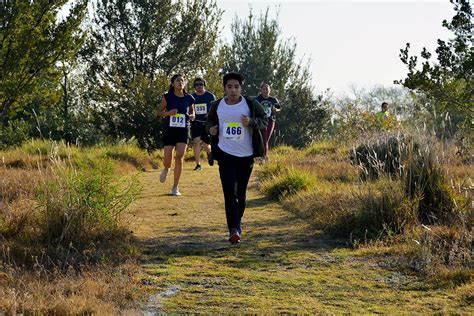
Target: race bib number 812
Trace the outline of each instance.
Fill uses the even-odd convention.
[[[186,123],[185,114],[179,114],[179,113],[172,116],[170,116],[170,122],[169,126],[172,127],[179,127],[183,128],[186,127]]]

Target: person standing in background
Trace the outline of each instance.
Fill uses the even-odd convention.
[[[376,117],[380,120],[382,120],[387,118],[391,115],[390,114],[388,111],[388,104],[387,102],[383,102],[381,105],[381,111],[380,111],[376,113]]]

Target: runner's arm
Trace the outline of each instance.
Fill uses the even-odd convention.
[[[169,111],[166,110],[167,106],[166,98],[163,95],[160,105],[156,115],[162,117],[171,116],[177,113],[177,109],[173,109]]]
[[[193,121],[195,120],[195,105],[194,103],[190,105],[188,109],[188,112],[190,120]]]
[[[210,133],[210,128],[215,126],[218,125],[217,110],[216,112],[217,103],[215,103],[219,101],[214,101],[210,103],[210,109],[207,117],[206,124],[206,131],[209,135]]]
[[[267,128],[268,120],[268,118],[263,108],[260,103],[255,100],[251,101],[254,102],[254,106],[255,112],[253,117],[250,117],[249,126],[252,127],[259,129],[263,129]]]

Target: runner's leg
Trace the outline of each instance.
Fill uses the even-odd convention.
[[[174,146],[164,146],[164,160],[163,158],[164,169],[167,170],[171,168],[172,158],[172,154]]]
[[[201,138],[200,136],[193,138],[193,144],[194,156],[196,164],[196,165],[200,165],[200,161],[201,145]]]
[[[178,186],[182,170],[184,155],[186,150],[187,144],[185,143],[177,143],[176,146],[175,155],[175,159],[174,180],[174,186]]]

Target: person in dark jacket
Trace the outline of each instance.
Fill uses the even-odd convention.
[[[220,177],[224,195],[226,216],[229,233],[229,241],[234,244],[240,242],[242,231],[241,221],[245,210],[246,202],[246,190],[253,167],[254,157],[262,157],[264,153],[264,143],[260,130],[266,128],[268,119],[261,105],[253,99],[241,95],[242,86],[244,79],[242,75],[237,73],[228,73],[223,78],[225,97],[219,100],[212,102],[206,125],[208,131],[211,136],[213,157],[218,161]]]

